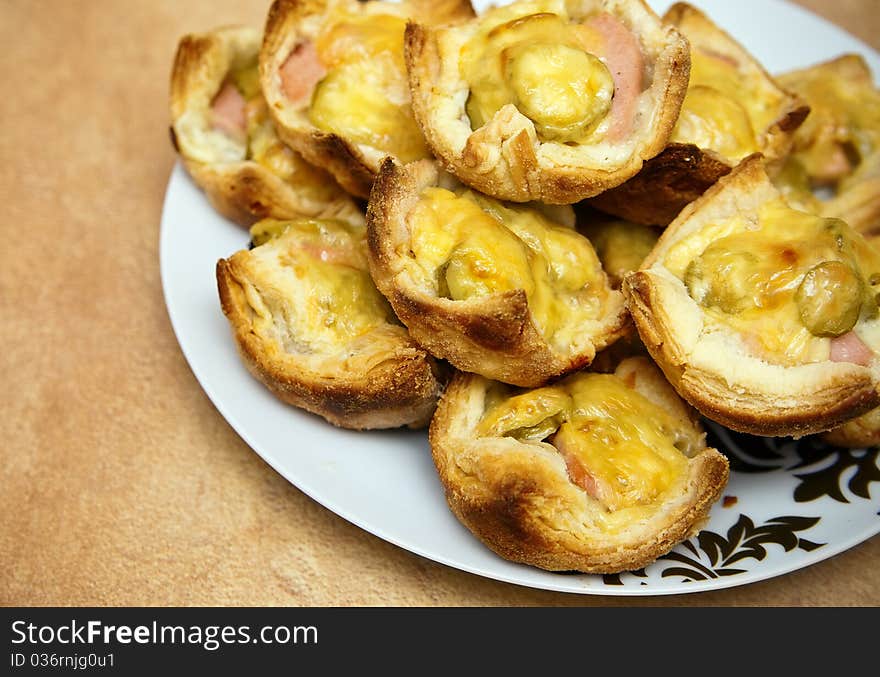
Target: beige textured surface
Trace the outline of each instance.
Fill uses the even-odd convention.
[[[6,94],[0,103],[0,196],[4,261],[0,269],[0,413],[0,604],[120,605],[133,604],[443,605],[880,605],[880,537],[825,562],[763,583],[699,595],[632,599],[576,596],[525,589],[476,577],[417,557],[356,528],[309,499],[273,471],[236,436],[199,388],[175,342],[164,308],[158,270],[158,227],[165,184],[174,159],[167,137],[167,78],[174,47],[180,34],[238,20],[260,24],[268,3],[242,0],[39,2],[7,0],[0,5],[0,59]],[[880,49],[880,21],[875,0],[801,0],[803,4],[837,21]]]

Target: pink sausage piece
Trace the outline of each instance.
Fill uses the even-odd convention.
[[[830,360],[834,362],[848,362],[867,367],[874,354],[873,352],[852,330],[841,336],[831,339]]]
[[[310,97],[315,86],[326,74],[326,70],[320,61],[314,43],[310,42],[305,42],[300,44],[293,50],[280,68],[281,87],[285,97],[293,103],[297,103]]]
[[[608,135],[609,140],[618,141],[627,136],[633,129],[639,96],[643,88],[644,58],[638,39],[620,20],[607,13],[602,13],[591,19],[587,24],[600,33],[604,41],[605,50],[604,57],[613,79],[615,88],[611,111],[611,124]]]
[[[235,86],[231,82],[226,82],[214,99],[212,103],[213,123],[214,127],[228,134],[235,135],[243,135],[246,131],[246,117],[245,113],[246,101]]]
[[[354,251],[348,248],[340,247],[332,247],[309,242],[304,242],[299,245],[299,249],[314,259],[327,263],[338,265],[343,265],[356,268],[361,267],[361,262]]]
[[[595,499],[602,501],[605,493],[602,484],[591,474],[577,457],[564,443],[564,438],[560,436],[556,436],[553,442],[564,459],[569,477],[573,483],[580,487],[590,496]]]

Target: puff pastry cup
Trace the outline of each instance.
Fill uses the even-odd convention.
[[[427,159],[401,166],[389,159],[384,161],[370,198],[367,215],[370,267],[373,278],[413,337],[433,355],[446,359],[457,368],[520,386],[533,386],[591,363],[597,350],[611,343],[626,331],[628,323],[621,292],[612,290],[589,241],[575,231],[572,208],[504,204],[462,186]]]
[[[611,573],[643,567],[698,530],[726,484],[729,470],[725,456],[707,445],[694,411],[684,404],[648,358],[626,358],[612,374],[577,372],[548,387],[523,391],[472,374],[456,373],[441,399],[429,430],[432,452],[452,513],[485,544],[503,558],[551,570],[574,570],[592,573]]]
[[[848,54],[826,62],[780,75],[779,81],[804,98],[811,108],[811,113],[795,134],[793,151],[781,180],[784,187],[806,206],[829,216],[843,218],[852,227],[870,237],[880,234],[880,90],[875,86],[869,66],[860,55]],[[817,200],[809,190],[818,186],[833,189],[833,196],[825,201]]]
[[[880,358],[880,328],[876,296],[880,282],[880,253],[843,222],[797,211],[788,206],[769,179],[760,156],[751,156],[683,211],[665,232],[639,271],[625,276],[623,289],[639,334],[650,352],[678,392],[705,415],[734,430],[765,435],[803,435],[830,429],[880,404]]]
[[[781,87],[749,52],[698,9],[685,3],[675,3],[664,16],[664,23],[674,26],[689,40],[691,63],[689,87],[669,144],[662,152],[647,163],[638,175],[621,186],[597,197],[590,203],[604,211],[638,223],[665,226],[672,221],[685,205],[693,201],[746,156],[760,151],[769,162],[780,163],[792,146],[794,133],[810,110],[799,97]]]
[[[441,388],[433,360],[409,337],[369,278],[363,227],[355,227],[338,220],[263,220],[252,228],[255,246],[218,261],[216,271],[219,296],[240,353],[249,371],[283,401],[319,415],[334,425],[355,429],[386,428],[402,426],[421,427],[428,423]]]
[[[271,114],[282,139],[316,165],[326,168],[352,194],[366,199],[382,158],[389,155],[406,162],[431,155],[413,118],[403,56],[403,39],[406,22],[410,17],[429,23],[461,20],[474,15],[468,0],[405,0],[401,2],[342,0],[276,0],[269,9],[260,56],[260,78]]]
[[[353,223],[363,223],[363,216],[357,206],[327,173],[309,164],[278,139],[259,88],[257,62],[261,37],[258,30],[234,25],[205,33],[185,35],[178,44],[171,77],[170,100],[172,141],[191,177],[205,192],[213,207],[225,217],[246,226],[266,217],[284,218],[309,217],[341,218]]]
[[[673,27],[663,27],[643,0],[519,0],[510,5],[490,9],[476,19],[457,26],[433,28],[412,22],[406,29],[406,58],[415,115],[435,156],[464,183],[494,198],[520,202],[535,200],[553,204],[570,204],[618,185],[639,171],[644,161],[662,151],[673,128],[686,89],[689,63],[687,42]]]

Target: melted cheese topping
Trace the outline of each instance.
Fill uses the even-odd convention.
[[[766,361],[786,365],[828,360],[830,347],[829,337],[840,336],[851,330],[859,320],[877,317],[876,287],[880,282],[880,254],[841,220],[823,218],[793,210],[780,199],[764,204],[754,222],[740,216],[709,225],[672,247],[665,258],[665,266],[684,282],[691,297],[704,308],[708,320],[734,328],[749,350]]]
[[[267,104],[261,95],[248,102],[246,109],[247,131],[248,141],[247,158],[263,166],[284,181],[296,188],[298,193],[322,202],[330,202],[339,197],[340,192],[338,186],[324,173],[308,163],[279,139],[268,113]]]
[[[620,220],[590,224],[581,228],[582,232],[587,236],[594,247],[604,269],[615,287],[619,286],[623,278],[627,273],[637,270],[652,250],[659,238],[659,231],[655,228]]]
[[[374,14],[356,15],[340,10],[328,17],[318,37],[316,45],[319,60],[328,71],[313,92],[309,113],[310,122],[321,130],[337,134],[356,143],[371,146],[404,162],[429,157],[430,153],[413,116],[403,54],[403,41],[406,19],[394,15]]]
[[[278,137],[274,126],[268,113],[268,108],[260,89],[257,62],[253,60],[244,66],[230,72],[229,79],[245,100],[246,140],[246,150],[244,159],[256,162],[290,185],[295,186],[299,193],[321,202],[330,202],[339,196],[339,188],[322,172],[317,170],[300,156],[285,145]]]
[[[466,110],[473,129],[483,127],[503,105],[513,104],[534,122],[539,139],[582,144],[606,131],[608,124],[599,126],[611,110],[614,81],[602,59],[606,48],[601,34],[587,25],[571,23],[563,4],[553,0],[528,0],[503,7],[490,9],[481,16],[479,32],[462,48],[460,66],[462,74],[470,89]]]
[[[763,135],[776,119],[782,99],[780,94],[769,85],[743,69],[734,59],[692,44],[689,88],[671,142],[692,143],[701,148],[714,150],[729,160],[735,162],[760,149]]]
[[[248,62],[239,68],[234,68],[229,75],[230,80],[245,100],[249,101],[257,97],[261,94],[261,90],[259,76],[257,55],[255,54]]]
[[[477,427],[477,435],[490,437],[509,436],[526,443],[551,442],[565,458],[570,478],[604,506],[606,511],[628,519],[646,517],[669,496],[679,490],[687,473],[687,457],[676,447],[676,440],[689,436],[684,430],[686,424],[630,387],[618,376],[607,374],[578,373],[551,386],[517,394],[514,390],[499,391],[497,386]],[[608,529],[625,520],[606,519],[602,524]]]
[[[808,174],[821,180],[834,180],[850,172],[853,164],[862,161],[880,150],[880,91],[873,86],[867,73],[864,81],[842,76],[832,65],[821,65],[792,77],[783,78],[785,85],[802,96],[810,106],[810,113],[795,135],[795,156],[804,166]]]
[[[339,352],[351,341],[394,320],[393,312],[374,284],[368,270],[364,229],[333,220],[311,220],[279,221],[266,219],[251,227],[256,248],[240,254],[246,257],[249,276],[244,287],[248,302],[254,314],[252,327],[256,334],[275,339],[286,352],[303,355]]]
[[[780,192],[788,204],[798,210],[818,214],[822,214],[822,202],[814,193],[811,187],[811,181],[804,165],[793,155],[789,155],[782,167],[771,179],[774,185]]]
[[[402,256],[412,256],[426,282],[439,296],[459,300],[519,289],[525,291],[533,321],[546,340],[559,350],[566,351],[583,342],[584,323],[602,318],[610,291],[599,261],[589,241],[572,229],[550,221],[544,214],[528,206],[506,204],[465,189],[454,192],[440,188],[431,187],[424,190],[408,218],[410,237],[407,251],[397,252]]]

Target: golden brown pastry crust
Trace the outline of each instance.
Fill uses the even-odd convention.
[[[642,224],[667,226],[686,205],[695,200],[720,178],[729,173],[736,162],[711,149],[675,142],[668,145],[659,155],[648,161],[637,175],[622,185],[597,196],[590,201],[592,205],[608,213]],[[792,145],[795,131],[808,115],[809,107],[798,96],[784,90],[748,51],[698,9],[686,3],[675,3],[664,16],[664,23],[677,27],[693,44],[702,45],[721,55],[730,57],[746,67],[753,79],[762,81],[779,92],[782,97],[775,121],[765,130],[761,130],[759,149],[768,161],[778,163],[788,155]]]
[[[293,218],[301,216],[320,218],[340,218],[354,224],[363,223],[363,217],[355,202],[336,186],[331,177],[318,167],[308,167],[300,157],[293,159],[304,171],[313,172],[325,186],[319,193],[288,183],[261,164],[246,159],[245,141],[232,139],[211,128],[211,103],[233,67],[256,57],[260,43],[260,32],[249,27],[232,26],[201,34],[187,34],[179,42],[172,70],[170,95],[171,125],[170,130],[172,142],[192,178],[205,192],[212,205],[219,213],[241,225],[247,226],[264,217]]]
[[[389,158],[383,164],[373,188],[367,214],[370,267],[374,280],[412,336],[433,355],[447,360],[460,369],[476,372],[501,381],[528,387],[540,385],[552,378],[589,364],[597,351],[623,335],[629,324],[621,301],[616,312],[610,312],[592,337],[577,354],[561,354],[549,345],[533,323],[525,291],[516,290],[463,300],[440,298],[433,289],[424,288],[409,272],[410,260],[397,252],[408,251],[409,228],[406,220],[424,188],[451,181],[450,177],[443,177],[435,164],[426,160],[399,166]],[[618,292],[610,292],[616,300]]]
[[[282,93],[279,70],[291,53],[301,44],[312,41],[317,37],[321,20],[331,7],[348,4],[365,12],[394,12],[432,22],[459,21],[474,15],[469,0],[439,0],[433,3],[426,0],[406,0],[400,3],[388,3],[358,2],[354,0],[275,0],[268,13],[260,59],[261,83],[279,134],[284,141],[297,150],[312,163],[328,170],[348,192],[362,198],[367,198],[383,154],[367,146],[357,144],[338,135],[318,130],[308,119],[309,96],[296,103],[291,103]]]
[[[582,0],[566,5],[574,20],[594,11],[606,11],[618,18],[638,35],[655,74],[653,82],[642,95],[652,98],[651,114],[641,115],[631,136],[637,139],[631,151],[620,161],[576,162],[560,151],[565,144],[538,141],[534,124],[511,104],[502,107],[488,123],[477,130],[471,130],[465,110],[468,86],[459,72],[457,52],[445,53],[443,44],[447,34],[475,32],[477,21],[451,28],[432,28],[412,23],[406,29],[406,57],[415,115],[432,150],[446,168],[466,184],[496,198],[520,202],[535,200],[553,204],[570,204],[618,185],[638,172],[645,160],[654,156],[663,149],[674,127],[687,86],[689,59],[688,43],[673,27],[661,27],[656,16],[642,0],[624,3],[616,0]]]
[[[647,161],[640,172],[630,180],[589,200],[591,205],[605,212],[640,224],[666,226],[676,217],[684,206],[698,198],[721,177],[731,172],[731,165],[709,152],[704,152],[694,144],[671,143],[660,154]]]
[[[405,328],[387,323],[344,347],[348,350],[326,355],[302,354],[287,351],[278,339],[261,334],[254,326],[254,315],[245,286],[254,281],[250,251],[244,250],[218,262],[216,268],[217,285],[222,308],[231,326],[238,350],[249,371],[283,401],[321,416],[334,425],[352,429],[392,428],[406,425],[415,428],[427,425],[433,413],[441,388],[436,364],[407,334]],[[284,317],[275,319],[283,324]],[[271,241],[261,246],[273,246]]]
[[[641,524],[629,525],[617,534],[608,534],[595,526],[595,513],[605,509],[569,479],[563,459],[555,449],[546,443],[523,443],[511,437],[478,437],[475,429],[483,413],[485,394],[490,382],[475,374],[457,373],[443,395],[429,430],[433,457],[446,493],[447,501],[454,515],[486,545],[503,558],[554,571],[573,570],[592,573],[610,573],[641,568],[698,531],[727,482],[729,469],[725,456],[707,445],[693,411],[683,404],[647,358],[631,358],[621,363],[616,372],[631,388],[665,408],[690,431],[687,481],[680,494],[669,498]]]
[[[880,445],[880,408],[875,408],[865,414],[823,434],[822,439],[826,442],[835,446],[854,448],[860,448]]]
[[[706,224],[741,214],[754,214],[762,203],[780,196],[768,178],[760,155],[749,157],[696,201],[687,206],[666,231],[639,271],[626,276],[623,286],[629,309],[642,340],[652,356],[679,394],[706,416],[734,430],[762,435],[799,436],[827,430],[865,412],[880,403],[880,362],[875,355],[868,367],[845,362],[828,361],[791,366],[771,365],[750,354],[739,343],[733,330],[725,333],[704,331],[702,310],[690,297],[684,284],[667,270],[662,262],[671,245]]]

